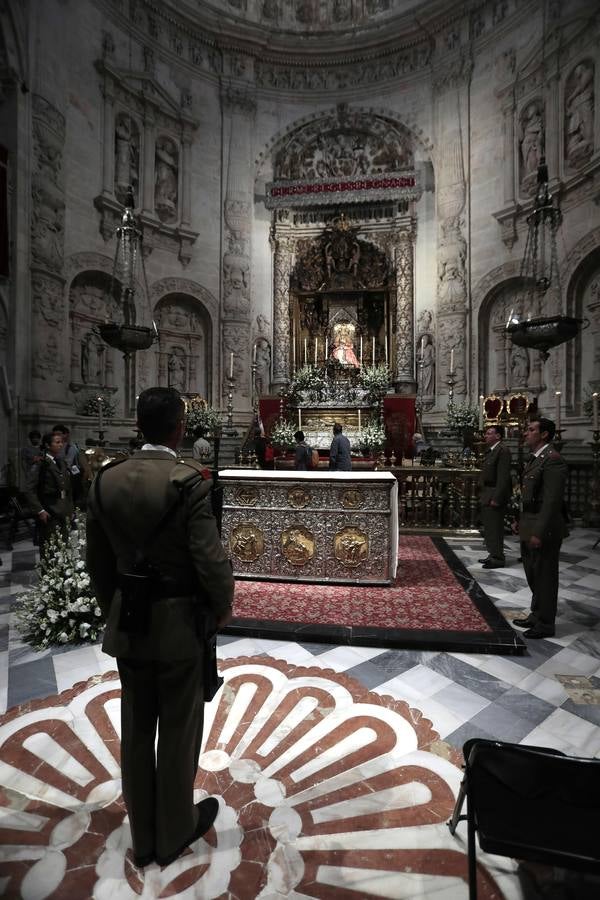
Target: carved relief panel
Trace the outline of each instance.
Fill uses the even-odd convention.
[[[519,116],[519,186],[522,194],[534,194],[537,186],[537,169],[541,159],[544,124],[544,110],[542,98],[535,98],[528,101],[522,109]]]
[[[566,163],[569,167],[576,168],[585,163],[593,153],[594,145],[594,124],[595,106],[594,83],[595,66],[591,60],[586,60],[578,63],[568,77],[565,84],[564,115],[564,154]]]
[[[154,316],[159,332],[157,384],[172,387],[184,393],[200,394],[204,399],[210,399],[212,381],[210,374],[213,365],[211,353],[211,327],[210,316],[199,300],[181,293],[174,293],[162,297],[156,305]]]
[[[164,222],[176,222],[178,218],[178,192],[179,170],[179,155],[177,146],[173,140],[165,136],[161,136],[156,140],[155,159],[155,186],[154,199],[155,209],[159,218]]]
[[[116,197],[120,203],[124,204],[129,186],[133,188],[134,197],[137,205],[139,201],[139,171],[140,149],[140,135],[138,126],[134,118],[124,111],[117,115],[115,125],[115,155],[114,170],[115,174],[114,191]]]

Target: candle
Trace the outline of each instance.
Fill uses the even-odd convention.
[[[385,342],[385,361],[386,367],[388,364],[388,348],[387,337],[386,335]]]
[[[100,395],[97,399],[98,403],[98,423],[99,431],[102,431],[103,427],[103,415],[102,402],[102,398]]]
[[[301,430],[302,428],[301,415],[301,410],[302,409],[298,408],[298,430]]]
[[[318,350],[318,338],[315,338],[314,360],[315,367],[317,366]]]
[[[232,352],[234,351],[230,352],[230,369],[229,376],[232,380],[233,378],[234,358],[234,353]]]
[[[307,338],[305,338],[304,341],[304,363],[306,366],[307,362]]]
[[[296,371],[296,351],[295,328],[295,323],[292,330],[292,343],[293,365],[293,370]]]
[[[358,412],[358,426],[359,432],[361,429],[361,410],[359,407]]]
[[[453,375],[454,371],[454,350],[452,347],[450,354],[450,375]],[[422,353],[423,351],[423,346],[422,348]]]
[[[328,337],[326,337],[325,340],[325,362],[326,360],[327,362],[329,353],[328,352]]]
[[[484,414],[484,395],[480,395],[479,398],[480,403],[479,404],[479,430],[483,432]]]
[[[421,342],[420,352],[421,360],[425,359],[424,358],[425,339],[422,335]],[[452,363],[451,365],[450,369],[451,367],[452,369]]]
[[[257,350],[257,346],[255,342],[253,349],[253,363],[256,363]]]
[[[561,427],[561,394],[560,390],[555,392],[556,404],[556,413],[555,420],[556,418],[555,425],[556,431],[559,431]]]
[[[598,393],[593,393],[592,396],[593,425],[593,428],[596,432],[598,429]]]
[[[375,367],[375,338],[373,335],[372,342],[372,366]]]
[[[359,359],[360,367],[362,367],[363,361],[363,338],[361,334],[360,341],[360,354]]]

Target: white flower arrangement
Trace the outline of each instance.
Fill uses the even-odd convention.
[[[39,582],[28,591],[17,598],[16,617],[17,625],[27,642],[36,649],[42,650],[52,646],[69,643],[77,644],[98,642],[103,629],[101,610],[91,590],[90,579],[85,568],[85,522],[79,518],[76,529],[71,531],[66,541],[59,531],[50,537],[45,558],[38,564]]]
[[[83,416],[98,417],[101,406],[103,418],[110,419],[115,415],[115,404],[111,399],[102,395],[89,397],[78,413]]]
[[[361,368],[359,375],[359,383],[365,389],[369,402],[377,402],[386,394],[391,382],[391,373],[387,364]]]
[[[295,444],[295,440],[294,436],[296,429],[291,422],[284,420],[279,420],[274,426],[271,431],[270,439],[273,446],[285,449],[289,449],[293,448]]]
[[[199,427],[203,427],[209,435],[213,436],[220,431],[222,423],[221,415],[219,411],[211,407],[202,398],[195,398],[185,401],[186,409],[186,435],[193,438],[195,430]]]
[[[369,422],[362,428],[358,434],[357,442],[361,450],[368,452],[373,452],[380,451],[384,447],[386,438],[385,431],[377,419]]]
[[[476,429],[478,425],[479,415],[479,411],[476,406],[472,406],[467,403],[458,403],[460,404],[449,403],[447,408],[446,419],[448,428],[461,432],[467,429]]]

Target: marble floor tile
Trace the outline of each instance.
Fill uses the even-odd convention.
[[[478,713],[483,709],[490,705],[491,701],[482,696],[469,690],[459,684],[451,683],[432,695],[432,699],[443,705],[451,712],[462,718],[465,721],[469,721]]]

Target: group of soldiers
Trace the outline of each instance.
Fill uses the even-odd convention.
[[[132,455],[102,467],[91,484],[87,499],[87,570],[106,623],[103,650],[116,658],[121,681],[121,762],[123,793],[131,826],[133,863],[139,867],[169,864],[211,828],[219,812],[219,800],[207,796],[194,806],[193,795],[202,737],[204,704],[215,658],[210,651],[210,637],[231,620],[234,582],[230,560],[222,544],[212,509],[210,472],[202,465],[204,435],[197,436],[199,459],[180,459],[177,452],[185,433],[185,406],[174,388],[151,388],[140,393],[137,406],[138,427],[147,442]],[[566,529],[563,501],[567,467],[552,445],[555,423],[543,418],[530,422],[524,438],[532,454],[523,474],[522,511],[518,525],[523,563],[532,595],[531,612],[513,624],[526,628],[525,637],[538,638],[554,635],[558,581],[558,554]],[[52,529],[68,529],[73,507],[73,486],[81,472],[75,458],[69,455],[70,437],[58,430],[44,437],[30,469],[28,499],[39,523],[42,555]],[[485,433],[487,451],[481,473],[481,510],[488,556],[483,562],[485,569],[504,566],[504,520],[512,488],[510,455],[500,427],[492,424]],[[335,426],[331,449],[336,468],[343,469],[349,446],[340,426]]]

